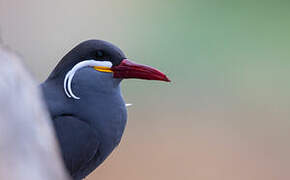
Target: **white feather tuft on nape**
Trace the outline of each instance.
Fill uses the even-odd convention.
[[[76,71],[84,67],[89,67],[98,66],[107,67],[111,68],[112,67],[112,63],[108,61],[100,61],[90,60],[86,60],[78,63],[69,71],[67,73],[64,80],[64,85],[63,83],[65,93],[69,98],[80,99],[80,98],[75,95],[72,90],[71,84],[75,73],[76,73]]]

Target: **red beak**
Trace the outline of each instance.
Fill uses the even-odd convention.
[[[170,81],[165,74],[156,69],[149,66],[138,64],[127,59],[124,59],[118,66],[114,66],[110,69],[113,71],[113,77],[116,78],[125,78],[123,79],[130,78],[134,78],[150,80],[158,80],[163,81],[170,82]]]

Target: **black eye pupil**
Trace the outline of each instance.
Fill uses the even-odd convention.
[[[97,51],[96,55],[99,57],[101,57],[105,54],[101,51]]]

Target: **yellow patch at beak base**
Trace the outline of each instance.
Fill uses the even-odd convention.
[[[94,66],[93,68],[98,71],[103,72],[114,72],[110,69],[112,68],[100,66]]]

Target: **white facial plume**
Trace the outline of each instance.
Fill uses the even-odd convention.
[[[112,67],[112,63],[108,61],[100,61],[90,60],[86,60],[81,62],[80,62],[75,65],[70,71],[68,71],[65,77],[63,86],[66,94],[69,98],[80,99],[80,98],[75,95],[72,90],[71,86],[72,80],[76,71],[84,67],[91,67],[98,66],[111,68]]]

